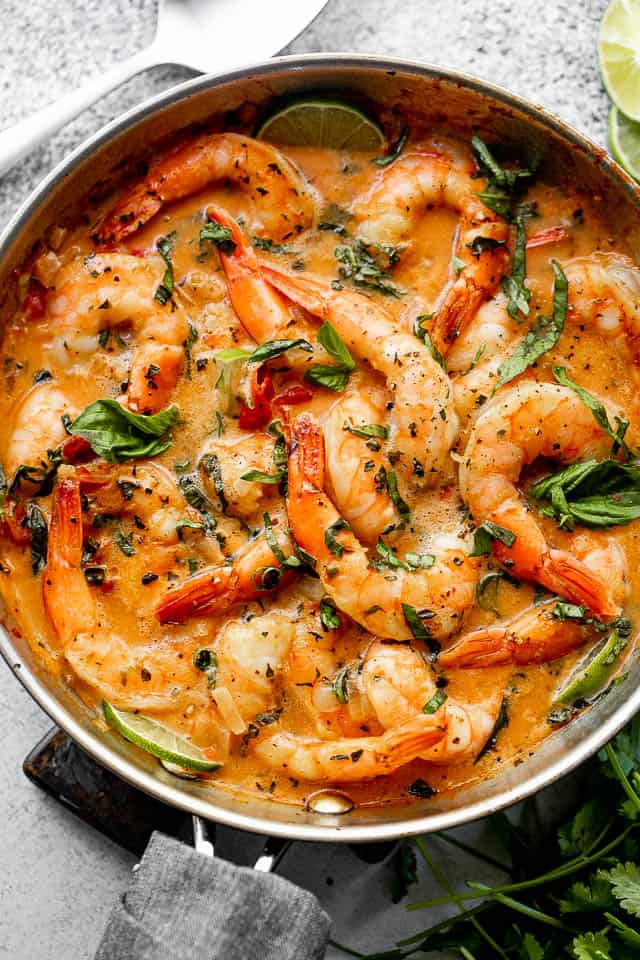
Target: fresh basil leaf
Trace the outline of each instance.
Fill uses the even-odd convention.
[[[315,364],[305,372],[304,379],[314,384],[336,392],[343,392],[349,383],[350,371],[342,367],[322,364]]]
[[[564,329],[568,299],[568,286],[566,277],[556,260],[552,260],[552,266],[555,274],[553,301],[553,310],[551,318],[540,316],[508,359],[499,367],[497,387],[503,386],[518,376],[556,345]]]
[[[214,516],[215,510],[216,509],[212,501],[206,496],[199,483],[197,477],[193,474],[179,477],[178,485],[187,503],[195,509],[202,517],[207,533],[211,533],[217,528],[217,521]]]
[[[110,462],[115,463],[134,458],[149,458],[159,455],[171,446],[171,439],[165,439],[166,432],[178,421],[179,413],[177,406],[172,406],[152,415],[143,415],[134,413],[112,399],[102,399],[92,403],[69,425],[69,433],[83,438],[89,443],[95,453]]]
[[[429,715],[436,713],[438,709],[442,706],[447,699],[447,693],[442,689],[438,689],[434,695],[423,707],[422,712]]]
[[[26,509],[26,526],[31,534],[31,564],[33,575],[37,575],[46,565],[47,561],[48,537],[48,528],[47,523],[43,514],[39,507],[33,502],[28,502]]]
[[[174,275],[172,259],[172,255],[177,233],[174,231],[161,238],[156,242],[156,247],[165,264],[165,271],[162,280],[155,293],[154,299],[162,305],[164,305],[172,298],[174,287]]]
[[[339,518],[324,531],[324,540],[325,544],[332,553],[339,558],[346,552],[350,550],[337,540],[335,534],[341,530],[346,530],[350,529],[348,524],[343,518]]]
[[[458,276],[464,270],[467,265],[465,261],[458,256],[454,255],[452,259],[452,265],[455,275]]]
[[[193,664],[195,668],[206,675],[208,688],[215,689],[217,681],[218,658],[215,652],[207,648],[198,648],[195,652],[193,658]]]
[[[380,167],[386,167],[396,160],[402,151],[407,141],[411,129],[406,124],[403,128],[397,140],[391,145],[389,150],[386,154],[373,158],[372,163]]]
[[[331,323],[327,321],[321,326],[317,336],[318,341],[332,360],[350,371],[356,369],[356,364],[348,349]]]
[[[251,236],[251,244],[258,249],[267,252],[278,255],[281,254],[296,254],[297,252],[295,247],[289,244],[285,244],[277,243],[270,239],[256,236]]]
[[[206,221],[199,234],[199,241],[201,245],[208,241],[212,242],[223,254],[230,255],[234,252],[236,245],[232,238],[232,232],[230,228],[226,227],[207,217]]]
[[[558,383],[572,390],[578,396],[591,412],[598,423],[614,442],[613,452],[620,448],[628,460],[632,457],[632,452],[624,440],[624,435],[628,426],[628,421],[616,417],[618,429],[614,430],[609,421],[605,406],[599,399],[569,378],[564,367],[554,366],[552,371],[555,378]]]
[[[507,191],[512,192],[519,181],[530,179],[533,175],[532,170],[506,168],[500,165],[486,143],[479,136],[472,136],[471,141],[472,148],[480,167],[487,175],[491,183]]]
[[[508,701],[507,697],[503,697],[497,717],[491,732],[486,742],[474,760],[474,765],[478,763],[488,752],[495,750],[499,733],[507,726],[509,722]]]
[[[326,630],[335,630],[340,628],[341,624],[341,620],[334,601],[328,597],[323,597],[320,603],[320,618],[322,626]]]
[[[263,515],[265,538],[269,547],[276,558],[283,568],[297,568],[301,566],[301,560],[294,554],[286,556],[279,543],[273,529],[273,525],[269,513],[265,512]]]
[[[303,339],[283,339],[279,340],[267,341],[254,350],[247,358],[247,362],[260,364],[279,356],[291,349],[300,349],[306,352],[313,352],[313,347],[309,342]]]
[[[427,322],[432,319],[433,314],[423,314],[416,317],[413,327],[413,332],[416,337],[424,342],[430,352],[432,357],[446,373],[446,364],[443,356],[434,344],[429,332],[423,323]]]
[[[197,521],[185,518],[178,521],[175,527],[177,533],[180,540],[183,540],[182,533],[182,529],[192,529],[207,532],[207,524],[203,521]]]
[[[435,555],[429,554],[420,554],[413,552],[407,552],[405,556],[405,562],[410,568],[415,570],[420,569],[430,569],[435,564],[436,560]]]
[[[376,544],[376,551],[381,559],[383,565],[392,569],[399,569],[410,570],[409,566],[399,558],[392,548],[387,545],[380,537]]]
[[[185,376],[188,381],[192,380],[192,349],[199,337],[198,331],[194,325],[189,321],[187,337],[184,342],[185,358]]]
[[[424,642],[429,648],[432,654],[438,654],[440,647],[439,643],[432,636],[424,622],[425,620],[432,619],[435,615],[434,611],[426,610],[417,611],[411,604],[402,603],[402,610],[406,622],[414,639]]]
[[[226,514],[228,502],[226,497],[221,467],[219,459],[216,454],[205,454],[200,460],[199,465],[204,471],[207,476],[213,481],[215,492],[219,499],[222,512]]]
[[[507,547],[512,547],[516,540],[516,535],[509,530],[500,526],[492,521],[484,521],[474,530],[474,545],[469,557],[485,556],[491,553],[493,542],[497,540]]]
[[[498,591],[501,582],[506,582],[514,586],[519,586],[519,582],[504,571],[500,570],[498,571],[491,571],[483,575],[478,582],[476,588],[476,602],[481,609],[493,612],[498,615],[497,603]]]
[[[216,360],[226,364],[239,360],[247,361],[255,351],[243,348],[232,347],[218,352],[214,355]]]
[[[521,318],[521,314],[526,317],[529,315],[529,304],[531,296],[531,292],[525,284],[526,274],[526,236],[525,221],[519,215],[516,219],[516,237],[510,275],[502,277],[502,288],[508,298],[507,310],[511,318],[519,322]]]
[[[121,529],[117,529],[114,534],[113,539],[115,544],[125,556],[129,557],[134,556],[136,552],[133,546],[132,539],[132,534],[125,534]]]

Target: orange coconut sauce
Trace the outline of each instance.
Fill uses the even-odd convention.
[[[312,783],[293,775],[283,763],[268,764],[256,751],[257,742],[278,732],[327,740],[380,736],[384,729],[357,694],[357,668],[346,684],[346,701],[317,694],[346,664],[361,664],[373,637],[342,613],[336,630],[321,623],[319,609],[324,590],[310,575],[295,576],[275,592],[176,623],[159,623],[154,611],[166,593],[195,571],[231,563],[270,514],[277,528],[288,524],[279,485],[239,479],[250,468],[272,474],[274,438],[265,428],[242,429],[238,414],[247,396],[243,363],[224,366],[216,354],[232,347],[255,348],[233,311],[216,246],[199,242],[206,207],[212,202],[240,220],[251,236],[251,210],[245,195],[228,184],[213,184],[203,192],[167,206],[118,245],[115,251],[160,265],[154,249],[159,238],[172,234],[173,299],[162,309],[182,311],[188,322],[187,358],[170,400],[181,412],[167,450],[149,460],[128,460],[108,468],[110,483],[85,492],[83,503],[84,570],[93,605],[95,648],[79,658],[70,655],[42,602],[46,565],[33,575],[30,544],[6,523],[0,541],[0,589],[9,617],[53,675],[70,685],[99,719],[102,698],[152,717],[223,761],[215,782],[230,789],[295,804],[335,777]],[[113,203],[113,197],[84,224],[54,231],[20,279],[23,308],[4,319],[2,348],[4,387],[0,396],[0,457],[9,477],[21,463],[51,465],[47,455],[65,436],[50,437],[51,423],[60,417],[55,398],[64,397],[71,420],[95,399],[122,397],[137,345],[130,317],[102,335],[93,310],[86,336],[67,341],[61,327],[65,312],[49,313],[60,275],[72,262],[101,263],[91,234]],[[384,776],[347,785],[356,804],[373,804],[412,795],[408,788],[419,779],[438,792],[454,790],[525,756],[555,728],[548,720],[556,691],[585,650],[579,650],[551,663],[442,671],[433,666],[448,696],[470,709],[503,695],[508,703],[508,722],[477,763],[477,749],[456,763],[435,765],[419,758]],[[286,240],[284,248],[257,249],[263,260],[295,275],[337,281],[336,246],[353,242],[350,209],[381,173],[369,156],[322,149],[287,149],[314,189],[318,205],[317,225]],[[551,312],[552,257],[561,262],[598,251],[628,252],[613,233],[597,198],[575,185],[537,182],[522,197],[537,206],[538,217],[527,224],[527,234],[539,240],[528,252],[527,273],[532,316]],[[424,211],[398,249],[397,263],[380,262],[402,295],[393,298],[371,288],[359,291],[388,311],[400,327],[410,331],[417,316],[431,313],[451,273],[459,212],[437,205]],[[629,437],[639,437],[637,390],[629,371],[630,358],[617,344],[570,317],[558,342],[522,378],[552,381],[551,366],[560,365],[591,392],[622,407],[630,421]],[[410,520],[384,538],[397,553],[427,554],[443,532],[469,545],[474,527],[457,488],[456,457],[434,488],[412,498]],[[303,374],[317,358],[296,350],[268,363],[276,394],[301,384],[309,393],[291,412],[308,411],[321,421],[338,398],[336,392],[306,383]],[[500,582],[491,603],[468,609],[447,644],[472,627],[490,624],[532,605],[534,585]],[[627,558],[629,589],[625,612],[633,621],[640,592],[638,521],[593,535],[617,540]],[[370,397],[387,398],[385,382],[368,363],[358,363],[348,386]],[[413,144],[426,152],[452,152],[468,170],[474,165],[467,145],[440,138]],[[15,504],[36,503],[46,524],[51,520],[51,492],[38,493],[27,480],[15,492]],[[315,342],[319,322],[296,307],[286,336]],[[192,663],[202,647],[218,654],[216,687]],[[194,477],[207,498],[207,519],[184,498],[185,478]],[[540,521],[550,544],[568,547],[570,536],[549,519]],[[197,468],[203,455],[216,454],[220,473],[213,480]],[[478,560],[478,579],[499,566],[488,556]],[[124,268],[117,279],[124,289],[135,288],[136,278]],[[65,463],[57,474],[70,477],[82,467]],[[478,410],[491,400],[482,394],[475,399]],[[103,468],[89,453],[88,470]],[[269,663],[270,650],[279,661],[275,671]],[[76,604],[71,580],[67,604]]]

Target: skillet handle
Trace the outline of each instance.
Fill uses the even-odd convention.
[[[154,833],[127,891],[111,917],[95,960],[200,960],[205,957],[209,960],[320,960],[324,957],[328,940],[330,920],[313,894],[270,872],[286,851],[289,842],[269,837],[253,869],[237,866],[214,856],[214,846],[205,822],[194,816],[194,848],[159,833]]]

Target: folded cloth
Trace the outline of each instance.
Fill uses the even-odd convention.
[[[261,873],[201,854],[181,842],[159,833],[154,833],[127,891],[113,912],[94,960],[321,960],[326,950],[330,920],[313,894],[276,875]]]

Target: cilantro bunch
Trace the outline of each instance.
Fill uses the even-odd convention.
[[[410,903],[407,908],[413,911],[451,904],[459,912],[386,950],[366,955],[347,949],[346,954],[370,960],[403,960],[410,957],[458,956],[468,960],[635,960],[640,956],[640,716],[603,749],[586,770],[587,781],[579,792],[584,800],[550,836],[544,836],[538,823],[529,816],[531,806],[525,805],[521,823],[515,826],[502,812],[490,816],[488,823],[505,854],[503,863],[445,833],[436,835],[438,839],[461,847],[473,857],[503,872],[504,880],[493,887],[468,878],[465,889],[456,892],[431,851],[429,837],[403,843],[392,859],[394,901],[398,903],[418,880],[418,856],[422,859],[444,892],[442,897]]]

